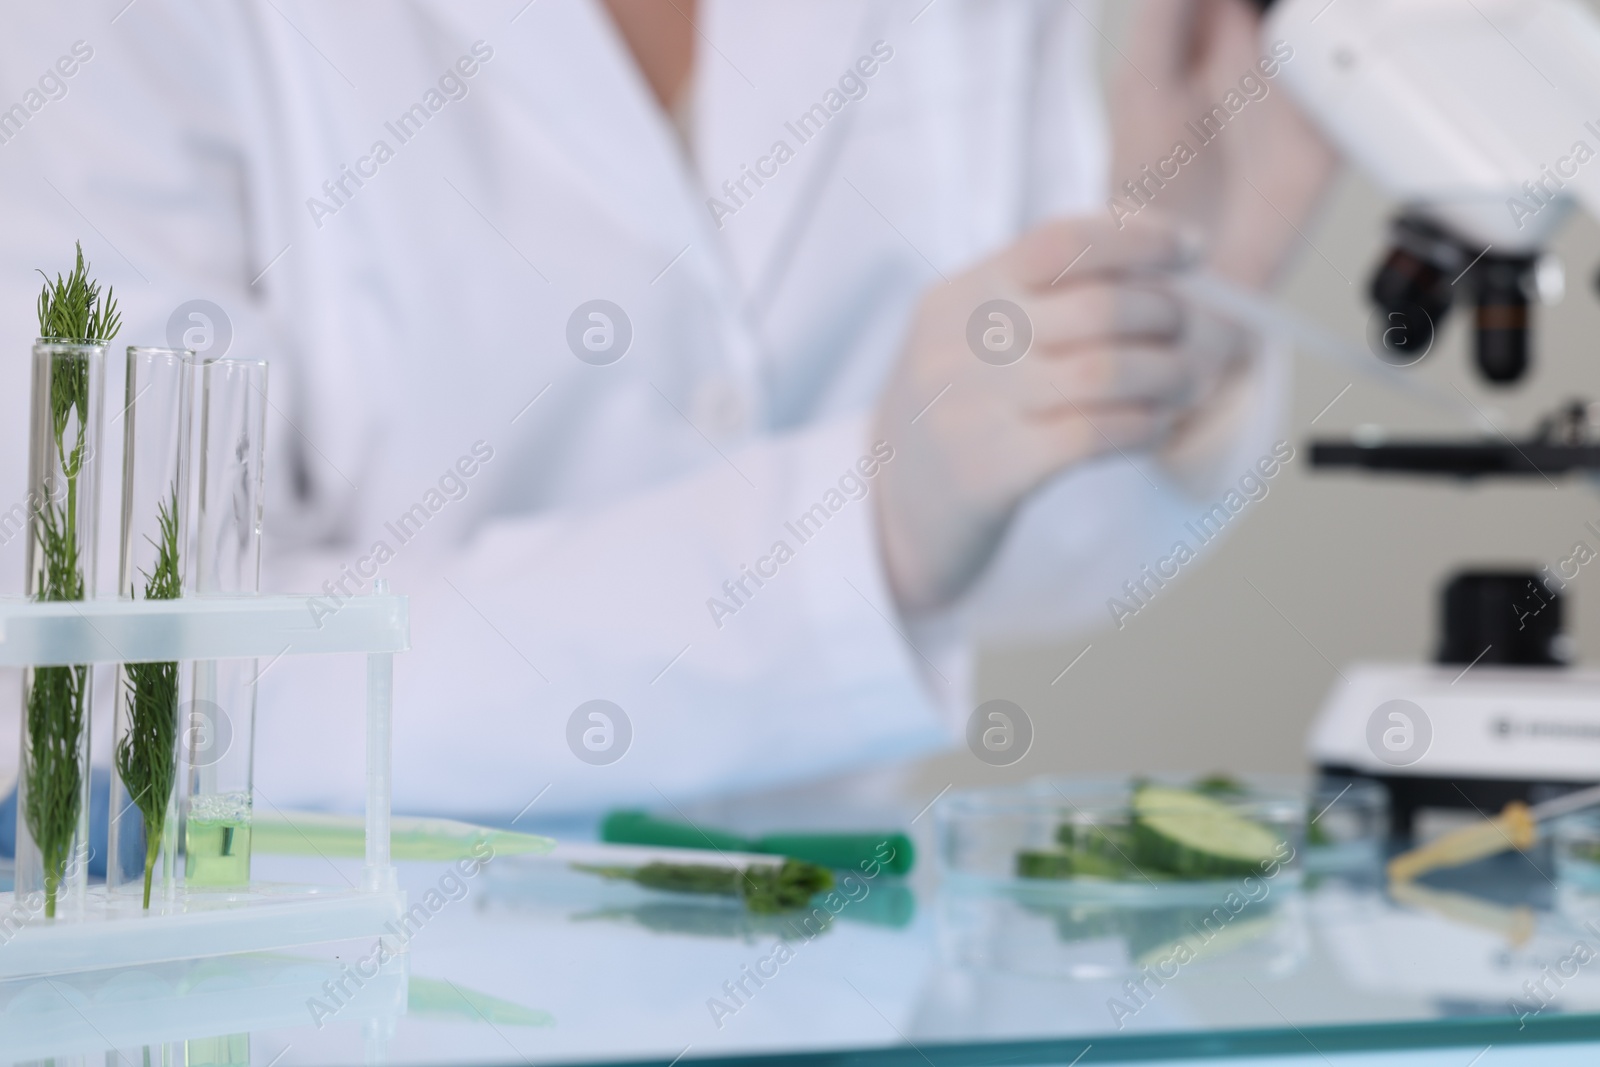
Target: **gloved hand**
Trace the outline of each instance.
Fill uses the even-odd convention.
[[[987,564],[1019,504],[1040,485],[1067,468],[1108,451],[1146,449],[1159,445],[1196,392],[1202,362],[1184,348],[1185,316],[1179,301],[1161,290],[1163,276],[1195,262],[1196,244],[1154,218],[1134,220],[1119,230],[1108,218],[1096,216],[1043,224],[994,257],[925,295],[876,413],[877,436],[895,447],[895,461],[884,466],[876,501],[880,540],[890,584],[901,611],[913,615],[939,608],[959,596]]]
[[[1113,150],[1110,193],[1141,218],[1151,210],[1203,234],[1209,251],[1207,270],[1251,288],[1268,286],[1285,265],[1290,252],[1305,245],[1304,226],[1334,171],[1338,156],[1289,96],[1283,70],[1306,60],[1262,40],[1260,10],[1247,0],[1143,0],[1133,19],[1111,93]],[[1205,143],[1197,137],[1192,124],[1221,107],[1227,126]],[[1143,183],[1142,204],[1125,190],[1127,182]],[[1175,157],[1175,148],[1181,141],[1193,156]],[[1159,188],[1148,177],[1149,173],[1168,174]],[[1265,58],[1274,75],[1266,78],[1258,64]],[[1174,177],[1168,160],[1183,159]],[[1224,106],[1245,101],[1236,114]]]
[[[1143,0],[1133,19],[1112,93],[1114,154],[1110,190],[1120,208],[1142,219],[1155,213],[1202,234],[1208,250],[1204,270],[1254,289],[1269,287],[1289,262],[1291,252],[1308,248],[1307,223],[1334,171],[1337,156],[1289,96],[1284,70],[1307,60],[1262,37],[1259,6],[1244,0]],[[1240,425],[1264,398],[1262,375],[1254,373],[1257,340],[1199,308],[1191,310],[1186,343],[1197,365],[1199,398],[1156,455],[1164,472],[1193,495],[1208,496],[1235,473],[1226,469]],[[1202,141],[1195,123],[1220,109],[1227,126]],[[1180,143],[1192,154],[1178,154]]]

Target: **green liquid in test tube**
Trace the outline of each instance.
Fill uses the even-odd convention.
[[[194,596],[251,596],[259,591],[260,551],[267,365],[257,361],[219,359],[200,363],[197,369],[199,439],[195,517]],[[186,886],[203,889],[241,887],[249,884],[253,809],[253,747],[257,662],[252,659],[199,661],[194,664],[192,695],[183,718],[185,759],[184,874]]]

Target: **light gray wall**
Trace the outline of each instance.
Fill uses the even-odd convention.
[[[1005,781],[1053,771],[1124,770],[1299,770],[1310,721],[1336,678],[1334,667],[1359,659],[1428,659],[1435,649],[1438,588],[1449,573],[1467,564],[1548,564],[1569,554],[1580,538],[1600,550],[1600,540],[1581,528],[1587,520],[1600,525],[1600,496],[1583,480],[1495,482],[1475,485],[1312,471],[1304,444],[1313,436],[1341,436],[1367,422],[1395,432],[1462,433],[1445,419],[1359,380],[1312,428],[1309,424],[1353,376],[1298,356],[1287,436],[1301,451],[1230,538],[1209,552],[1120,632],[1108,626],[1044,646],[991,648],[980,662],[978,701],[1002,696],[1024,706],[1037,726],[1035,747],[1017,766],[994,771],[963,752],[925,762],[916,777],[931,793],[944,785]],[[1567,267],[1567,299],[1539,313],[1534,374],[1513,390],[1489,389],[1471,372],[1464,315],[1453,315],[1434,350],[1412,373],[1448,393],[1456,386],[1481,407],[1499,409],[1515,436],[1566,397],[1600,398],[1600,310],[1593,281],[1600,258],[1600,227],[1575,217],[1553,248]],[[1281,296],[1291,307],[1360,344],[1370,315],[1365,292],[1393,206],[1361,175],[1345,172],[1313,226]],[[1600,561],[1594,562],[1570,586],[1566,614],[1582,660],[1600,663]],[[1105,27],[1114,39],[1126,5],[1117,4]],[[1051,682],[1088,644],[1092,649],[1057,684]]]

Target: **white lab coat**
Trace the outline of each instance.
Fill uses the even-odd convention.
[[[381,575],[411,599],[414,649],[397,663],[395,795],[399,810],[517,813],[538,795],[541,812],[687,800],[904,760],[956,743],[967,715],[970,647],[982,632],[1044,634],[1105,618],[1106,598],[1164,548],[1191,505],[1156,472],[1115,457],[1065,475],[1027,508],[991,573],[952,618],[913,629],[900,619],[884,584],[871,500],[829,492],[875,448],[869,414],[920,293],[1050,215],[1102,210],[1107,153],[1094,72],[1095,35],[1084,4],[996,0],[704,0],[692,108],[692,165],[599,5],[589,0],[190,4],[113,0],[85,6],[17,6],[0,49],[0,107],[9,106],[80,39],[94,54],[0,149],[0,335],[4,340],[0,494],[22,500],[34,267],[60,268],[80,236],[99,276],[115,284],[127,323],[117,342],[164,344],[168,314],[189,298],[213,299],[232,318],[233,353],[271,360],[265,588],[318,594],[386,543]],[[356,808],[361,798],[361,662],[275,662],[262,677],[256,763],[258,803]],[[574,308],[598,298],[623,307],[633,332],[625,357],[607,366],[579,361],[565,339]],[[593,767],[568,750],[568,717],[595,698],[624,708],[634,736],[622,760]],[[1267,447],[1268,402],[1237,433],[1238,470]],[[878,61],[861,99],[827,95],[876,43]],[[707,197],[757,164],[771,176],[716,212]],[[785,122],[846,99],[820,134],[803,144]],[[823,530],[802,544],[787,526],[820,502],[829,511]],[[21,538],[0,548],[0,579],[21,584]],[[103,543],[115,543],[115,463],[107,464]],[[725,590],[747,566],[772,575],[736,599]],[[419,504],[427,521],[403,543],[393,524]],[[397,116],[438,103],[426,118],[396,133]],[[368,175],[333,196],[345,165]],[[794,158],[760,164],[783,139]],[[107,551],[100,586],[110,591],[115,555]]]

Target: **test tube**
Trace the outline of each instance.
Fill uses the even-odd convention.
[[[128,347],[124,405],[111,419],[114,433],[120,420],[124,440],[118,596],[125,599],[173,599],[182,595],[184,573],[188,566],[189,464],[194,354],[186,349]],[[162,897],[174,886],[173,862],[177,843],[177,789],[182,671],[178,662],[123,663],[118,669],[112,756],[112,777],[106,884],[112,894],[139,892],[144,909],[150,908],[153,887]]]
[[[38,341],[33,348],[28,507],[27,594],[40,601],[80,601],[93,595],[96,575],[95,554],[106,345]],[[87,665],[33,667],[25,670],[14,884],[18,901],[36,902],[48,919],[56,916],[60,902],[81,906],[87,886],[89,794],[89,746],[92,669]]]
[[[195,364],[199,445],[196,474],[194,569],[189,582],[196,597],[250,595],[259,592],[267,363],[259,361],[220,359]],[[196,661],[184,732],[186,793],[184,811],[185,886],[194,888],[241,887],[249,882],[253,776],[253,741],[257,663],[252,660]]]

